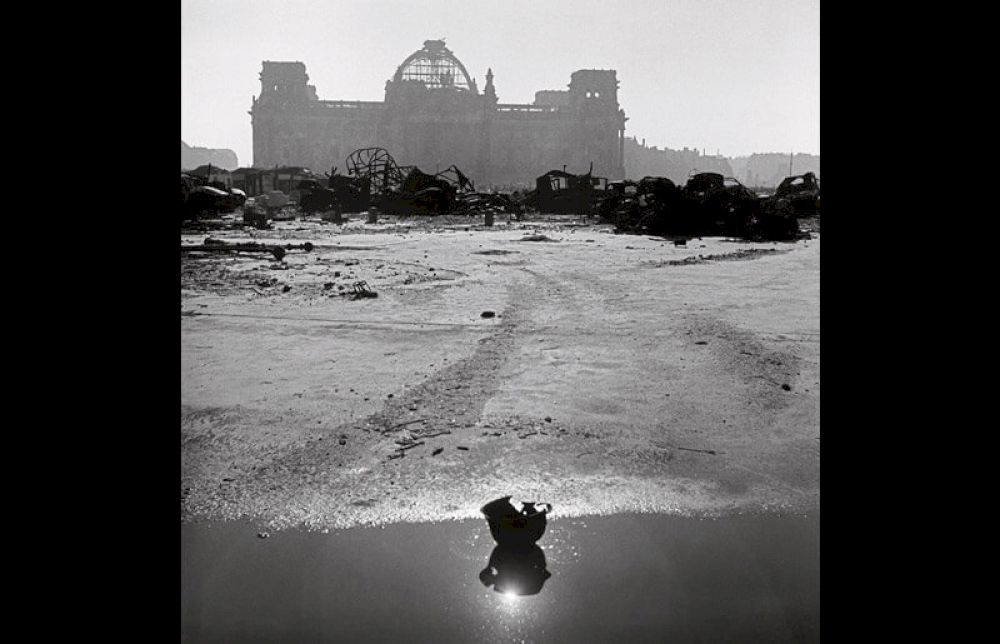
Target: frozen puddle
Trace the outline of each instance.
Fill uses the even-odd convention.
[[[562,518],[553,514],[538,547],[516,552],[502,551],[492,539],[485,519],[359,528],[322,533],[288,530],[269,533],[245,523],[181,526],[182,641],[369,642],[498,642],[721,641],[818,642],[820,629],[820,523],[818,512],[805,516],[763,516],[710,519],[644,514]],[[503,589],[522,588],[527,594],[495,592],[499,573],[507,575]]]

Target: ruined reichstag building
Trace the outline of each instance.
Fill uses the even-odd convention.
[[[387,82],[383,102],[320,100],[302,62],[263,62],[260,94],[251,105],[254,167],[305,166],[316,172],[345,171],[346,158],[357,149],[384,148],[400,166],[415,166],[432,175],[455,164],[480,187],[533,183],[535,178],[554,168],[582,174],[592,167],[595,175],[615,179],[624,178],[624,113],[617,101],[618,83],[615,70],[580,70],[572,73],[568,90],[538,90],[532,104],[500,104],[491,70],[487,70],[485,87],[481,93],[465,67],[441,40],[427,40],[422,48],[406,58]]]

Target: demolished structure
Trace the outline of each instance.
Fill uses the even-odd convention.
[[[566,172],[565,165],[562,170],[552,170],[537,178],[535,190],[528,194],[525,204],[544,213],[577,214],[588,214],[603,201],[608,192],[608,180],[604,177],[593,176],[593,166],[586,174],[578,175]]]
[[[587,167],[592,162],[594,173],[611,178],[624,178],[624,135],[626,118],[617,98],[619,84],[615,70],[580,70],[572,73],[568,89],[538,91],[532,104],[500,104],[491,70],[487,70],[485,87],[481,93],[475,80],[442,40],[426,40],[423,47],[406,58],[386,85],[384,102],[320,100],[302,62],[263,61],[260,96],[255,98],[250,112],[253,132],[253,162],[255,167],[298,165],[315,168],[342,165],[353,151],[378,148],[391,149],[401,165],[419,167],[430,173],[455,164],[478,184],[533,184],[537,167]]]

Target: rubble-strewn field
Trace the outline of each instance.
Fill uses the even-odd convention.
[[[613,234],[610,226],[582,223],[578,217],[535,217],[485,228],[481,219],[411,219],[369,224],[357,214],[343,227],[311,219],[275,222],[273,230],[225,228],[181,234],[181,520],[251,518],[273,527],[339,528],[357,524],[476,517],[481,503],[504,494],[552,503],[560,515],[636,510],[702,514],[819,508],[820,486],[819,233],[814,221],[812,239],[788,243],[744,242],[714,237],[688,240],[684,245],[656,237]],[[281,259],[269,251],[195,252],[206,240],[287,246]]]

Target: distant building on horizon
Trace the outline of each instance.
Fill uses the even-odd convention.
[[[414,166],[431,175],[455,165],[479,186],[519,184],[534,185],[535,178],[554,168],[581,175],[592,168],[594,175],[615,179],[625,178],[625,113],[617,101],[619,83],[615,70],[584,69],[572,73],[567,90],[539,90],[532,104],[505,104],[498,101],[492,70],[488,70],[482,93],[461,63],[441,40],[426,40],[423,47],[406,58],[386,84],[383,102],[320,100],[302,62],[262,61],[260,97],[255,97],[250,113],[253,133],[253,167],[304,166],[319,174],[337,168],[339,173],[347,173],[346,158],[358,148],[385,148],[399,166]]]
[[[232,171],[238,167],[238,159],[236,153],[229,149],[215,149],[188,145],[185,141],[181,140],[181,170],[190,170],[206,164],[211,164],[219,168]]]

